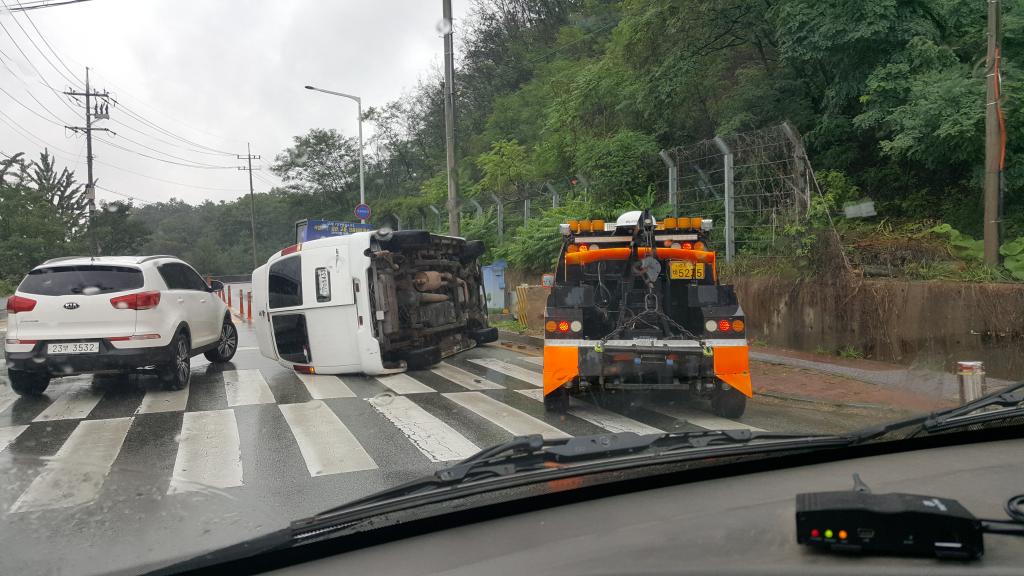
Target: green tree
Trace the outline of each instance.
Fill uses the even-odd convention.
[[[132,206],[131,202],[116,201],[103,204],[95,213],[90,220],[87,235],[90,244],[95,244],[100,255],[116,255],[137,254],[149,238],[151,233],[143,223],[131,217]]]

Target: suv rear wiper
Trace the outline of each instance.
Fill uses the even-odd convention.
[[[865,429],[853,435],[854,443],[862,443],[885,435],[891,432],[908,429],[907,438],[923,433],[932,433],[980,423],[990,423],[1024,416],[1024,381],[981,397],[958,407],[918,416]],[[1008,409],[1001,410],[978,412],[988,407],[999,407]]]
[[[567,464],[644,452],[660,455],[688,449],[748,444],[756,440],[796,440],[818,442],[824,439],[827,444],[847,444],[850,439],[836,436],[756,432],[745,429],[732,430],[713,430],[641,435],[631,432],[589,435],[555,440],[544,440],[540,434],[516,437],[509,441],[483,450],[464,460],[422,478],[323,511],[305,520],[299,521],[292,526],[316,523],[328,517],[399,498],[425,493],[477,480],[562,467],[558,464]]]

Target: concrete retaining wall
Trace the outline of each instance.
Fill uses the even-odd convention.
[[[738,279],[735,283],[740,302],[747,316],[749,334],[766,340],[773,345],[811,351],[834,351],[849,347],[874,359],[947,371],[959,360],[982,360],[989,375],[1010,379],[1024,379],[1024,286],[1013,284],[982,284],[939,282],[908,282],[873,280],[855,280],[848,282],[793,281],[759,277]]]

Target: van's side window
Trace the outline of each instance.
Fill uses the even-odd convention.
[[[296,306],[301,306],[303,302],[302,293],[301,255],[297,255],[280,260],[271,265],[269,272],[268,285],[268,304],[271,309]]]

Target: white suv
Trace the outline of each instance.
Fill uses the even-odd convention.
[[[191,266],[172,256],[119,256],[115,257],[73,257],[50,260],[30,271],[6,305],[9,320],[5,348],[10,386],[21,395],[41,395],[51,378],[88,373],[121,373],[146,368],[154,369],[168,389],[182,389],[190,382],[190,358],[203,352],[211,362],[228,362],[237,350],[238,335],[225,304],[214,294],[224,286],[216,280],[209,286]]]

